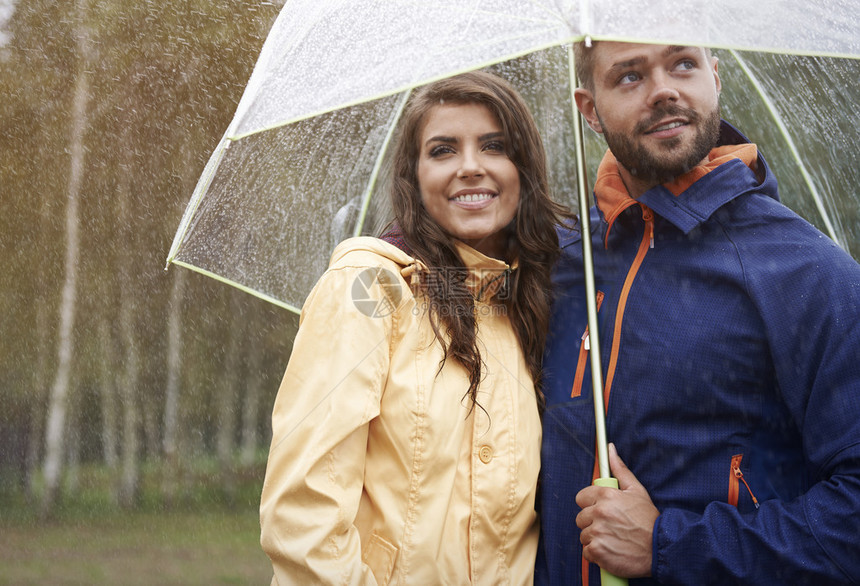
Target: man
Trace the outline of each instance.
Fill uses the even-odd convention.
[[[577,67],[584,86],[576,90],[577,105],[592,129],[604,135],[609,148],[596,177],[592,227],[601,339],[611,469],[621,489],[590,486],[595,474],[595,440],[580,240],[575,232],[563,234],[563,255],[556,272],[557,296],[545,360],[545,408],[541,490],[542,533],[535,582],[599,584],[599,566],[621,577],[651,577],[640,583],[705,584],[826,584],[860,582],[860,264],[778,201],[776,180],[754,146],[720,118],[718,61],[704,48],[601,42],[577,48]]]

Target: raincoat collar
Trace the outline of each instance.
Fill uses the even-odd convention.
[[[778,200],[778,193],[775,179],[770,172],[764,159],[758,152],[756,146],[748,141],[741,133],[727,122],[722,121],[718,146],[710,153],[710,160],[669,183],[653,187],[635,200],[629,196],[619,174],[615,158],[608,149],[599,167],[595,190],[596,202],[610,229],[613,223],[625,209],[638,202],[647,206],[686,234],[708,219],[718,209],[739,195],[755,190],[762,192]]]
[[[514,259],[510,264],[503,261],[486,256],[462,242],[453,239],[454,248],[468,271],[465,281],[466,286],[477,301],[486,302],[504,290],[504,286],[509,282],[511,274],[518,267],[518,260]],[[381,239],[370,237],[359,237],[348,240],[351,244],[347,246],[343,243],[336,248],[332,258],[332,263],[349,250],[362,249],[374,252],[401,265],[401,275],[414,290],[423,276],[434,274],[422,262],[394,244],[389,238]]]
[[[518,266],[517,258],[510,264],[500,260],[489,257],[457,240],[453,241],[457,252],[469,272],[464,283],[477,301],[487,301],[501,291],[504,285],[508,283],[511,274]]]

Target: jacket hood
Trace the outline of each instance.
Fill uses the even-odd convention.
[[[389,243],[377,238],[371,237],[355,237],[344,240],[335,247],[330,260],[330,265],[334,265],[344,259],[348,254],[358,252],[369,252],[386,258],[404,267],[418,262],[418,261],[401,249]]]
[[[495,296],[509,279],[511,274],[517,267],[516,259],[510,264],[487,256],[459,241],[453,240],[454,246],[468,273],[465,284],[477,301],[485,301]],[[355,237],[343,241],[335,248],[330,261],[331,266],[346,261],[347,256],[362,252],[374,254],[390,260],[400,266],[400,275],[413,287],[419,283],[422,275],[432,274],[425,264],[391,243],[372,237]]]
[[[761,192],[775,199],[779,200],[776,182],[765,161],[753,144],[735,128],[722,120],[718,143],[709,156],[709,160],[670,182],[653,187],[635,200],[630,197],[621,179],[614,156],[608,150],[601,164],[595,186],[595,195],[598,208],[610,227],[615,220],[624,210],[638,202],[646,205],[686,234],[708,219],[718,209],[738,196],[754,190]]]

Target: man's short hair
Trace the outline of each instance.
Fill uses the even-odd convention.
[[[574,62],[579,84],[582,87],[593,92],[594,88],[594,54],[593,49],[597,42],[592,40],[591,47],[586,46],[586,41],[580,41],[575,43],[573,47],[574,53]]]

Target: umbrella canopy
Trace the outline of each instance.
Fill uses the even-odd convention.
[[[857,195],[860,98],[860,42],[856,33],[860,4],[853,0],[826,0],[816,3],[767,0],[684,3],[665,0],[648,3],[621,0],[596,2],[552,0],[502,1],[453,0],[440,2],[347,0],[290,0],[273,26],[232,122],[204,170],[175,238],[167,260],[207,274],[295,311],[326,266],[332,247],[346,236],[376,233],[390,218],[384,184],[387,148],[410,88],[457,73],[486,66],[514,83],[531,105],[546,142],[555,198],[576,207],[576,172],[571,73],[568,44],[585,39],[709,46],[720,50],[723,115],[759,144],[779,179],[784,201],[860,258],[860,199]],[[588,161],[594,166],[605,148],[588,132]]]

